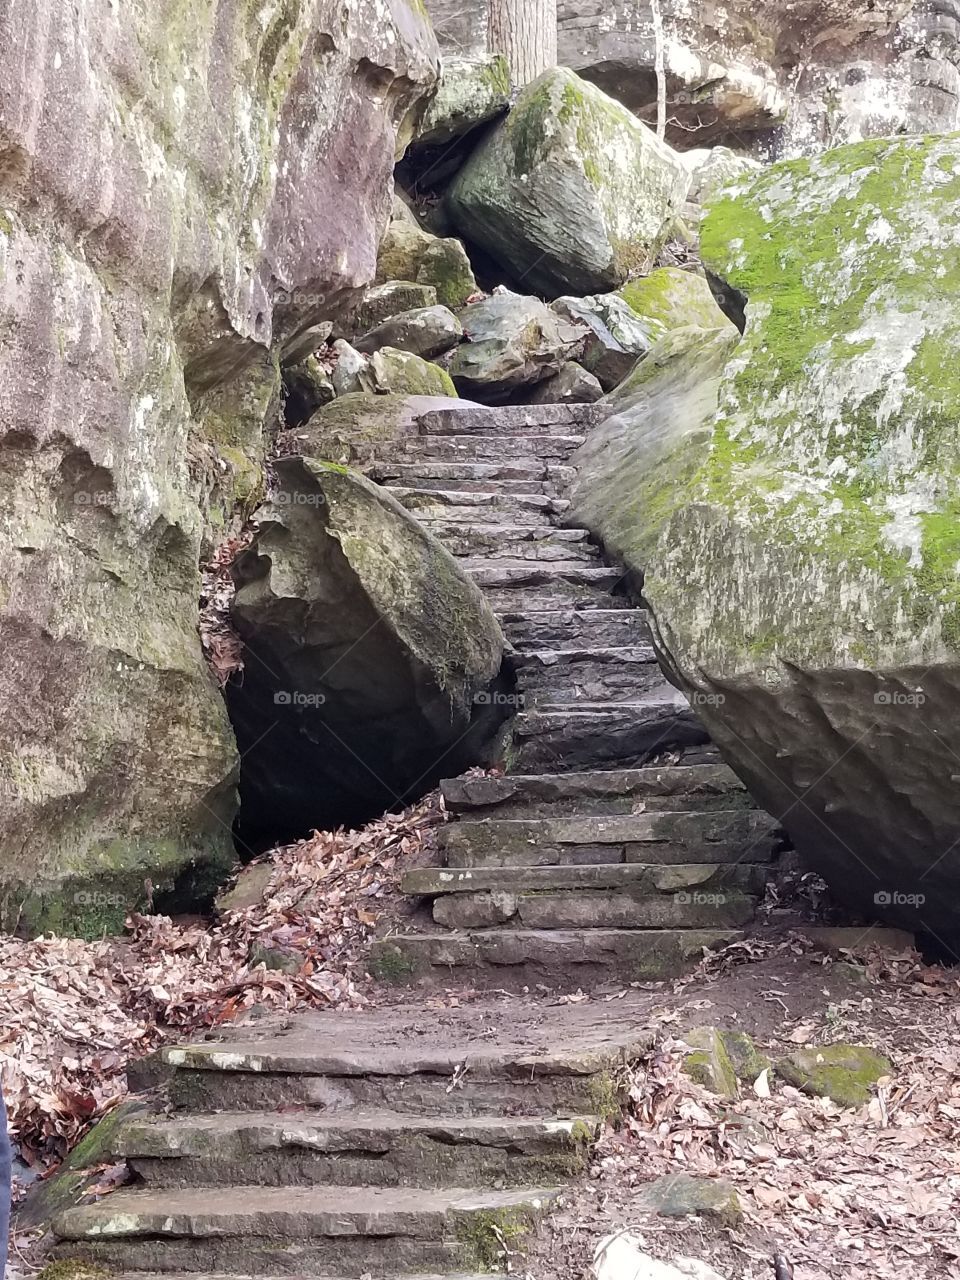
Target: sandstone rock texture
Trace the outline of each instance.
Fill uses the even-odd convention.
[[[460,315],[466,341],[457,348],[450,363],[450,373],[459,392],[485,403],[498,403],[560,372],[564,364],[581,354],[587,330],[560,317],[537,298],[526,297],[502,290],[485,300],[465,308]]]
[[[447,194],[448,210],[459,231],[510,270],[525,289],[555,297],[561,294],[587,294],[615,289],[633,272],[653,261],[688,192],[691,178],[673,151],[617,102],[566,69],[548,71],[524,90],[508,117],[476,149]]]
[[[935,138],[874,141],[770,168],[745,193],[725,197],[708,211],[702,240],[706,266],[746,299],[744,337],[722,368],[694,341],[647,384],[647,416],[631,446],[647,455],[644,486],[632,494],[633,519],[623,511],[629,495],[613,493],[592,517],[643,571],[662,654],[726,756],[840,897],[870,917],[883,916],[949,943],[960,931],[960,797],[955,782],[960,751],[960,386],[955,375],[960,289],[960,135]],[[666,415],[652,413],[677,369],[701,370],[677,380],[683,396]],[[606,423],[618,449],[628,448],[627,434]]]
[[[960,3],[955,0],[805,0],[790,4],[765,0],[746,5],[723,4],[715,0],[661,0],[668,107],[668,139],[675,145],[690,148],[724,142],[739,149],[760,145],[782,154],[807,153],[841,143],[897,133],[944,132],[960,126]],[[649,121],[656,116],[656,28],[652,0],[558,0],[559,60]],[[427,0],[442,47],[477,58],[484,52],[488,0],[465,6],[458,0]]]
[[[500,629],[483,595],[452,556],[387,491],[341,466],[289,457],[276,463],[279,483],[272,500],[258,511],[256,543],[236,564],[235,624],[247,647],[244,677],[228,686],[228,698],[240,748],[246,752],[242,782],[241,837],[256,846],[261,835],[276,836],[278,816],[291,837],[344,821],[363,821],[477,762],[508,707],[490,693],[498,687],[504,644]]]
[[[0,600],[0,889],[3,923],[98,932],[118,925],[152,882],[160,906],[175,887],[194,900],[231,860],[236,751],[221,697],[204,665],[197,637],[200,560],[261,464],[263,420],[279,397],[278,351],[302,330],[348,311],[374,276],[377,244],[389,213],[391,171],[398,150],[413,133],[436,79],[437,47],[420,5],[403,0],[310,0],[255,7],[244,0],[201,0],[189,7],[43,0],[6,0],[0,12],[0,462],[0,554],[5,565]]]

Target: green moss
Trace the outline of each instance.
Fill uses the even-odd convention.
[[[463,1261],[483,1272],[501,1270],[504,1259],[504,1249],[530,1232],[532,1224],[529,1215],[522,1209],[507,1207],[501,1209],[477,1211],[461,1216],[456,1227],[456,1237],[465,1254]]]
[[[609,1073],[603,1072],[591,1076],[587,1084],[587,1096],[589,1100],[590,1112],[603,1122],[621,1117],[623,1109],[623,1093],[617,1082]]]
[[[890,1061],[867,1046],[846,1044],[839,1044],[815,1049],[801,1049],[778,1062],[777,1071],[782,1078],[795,1087],[815,1096],[828,1097],[842,1107],[859,1107],[869,1102],[877,1081],[893,1072]]]
[[[109,1280],[112,1274],[109,1270],[79,1259],[61,1259],[48,1264],[34,1276],[34,1280]]]
[[[372,949],[368,963],[371,976],[381,981],[397,985],[403,985],[409,982],[416,972],[416,966],[413,960],[399,947],[381,942]]]

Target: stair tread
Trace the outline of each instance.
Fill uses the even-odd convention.
[[[544,1208],[558,1195],[553,1187],[503,1191],[462,1188],[432,1189],[379,1187],[301,1186],[264,1187],[258,1186],[119,1190],[100,1203],[67,1209],[55,1217],[54,1231],[61,1239],[111,1239],[145,1236],[184,1236],[199,1237],[295,1235],[299,1238],[350,1236],[406,1236],[433,1239],[449,1230],[449,1215],[490,1211],[513,1207]]]
[[[754,881],[758,869],[754,864],[704,863],[671,864],[610,862],[585,865],[554,865],[527,867],[475,867],[423,868],[406,871],[400,879],[403,893],[424,896],[459,893],[568,891],[572,892],[622,888],[641,891],[652,895],[661,894],[670,895],[689,888],[701,889],[718,886],[737,887]]]
[[[328,1135],[345,1134],[354,1142],[362,1134],[438,1133],[450,1139],[460,1135],[469,1140],[484,1136],[507,1140],[528,1135],[568,1134],[578,1122],[591,1124],[592,1117],[561,1119],[540,1116],[422,1115],[370,1108],[360,1108],[333,1112],[316,1109],[299,1108],[281,1111],[235,1111],[155,1117],[132,1117],[123,1124],[114,1147],[117,1154],[128,1156],[157,1151],[157,1140],[196,1133],[226,1136],[241,1131],[260,1129],[275,1130],[297,1136],[307,1132]],[[171,1145],[170,1151],[185,1153],[186,1147]]]

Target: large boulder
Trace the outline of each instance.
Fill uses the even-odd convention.
[[[231,862],[237,752],[220,694],[205,666],[197,635],[201,560],[262,467],[265,419],[279,403],[279,352],[303,330],[349,311],[374,275],[376,248],[389,211],[391,169],[436,79],[437,48],[420,5],[400,0],[357,0],[345,25],[340,0],[279,1],[255,15],[242,0],[204,0],[176,10],[145,0],[113,5],[94,0],[8,0],[0,9],[0,333],[0,485],[2,489],[0,621],[0,923],[95,933],[116,928],[151,892],[158,907],[202,896]]]
[[[745,301],[745,335],[719,381],[719,410],[691,445],[691,420],[659,421],[660,492],[636,506],[633,553],[644,568],[661,651],[729,760],[839,896],[859,910],[950,941],[960,934],[960,797],[956,785],[960,738],[960,387],[954,372],[960,327],[960,136],[866,143],[767,170],[745,196],[724,198],[707,213],[703,242],[706,265]]]
[[[582,352],[586,331],[582,326],[567,321],[536,298],[525,297],[502,290],[482,302],[471,305],[460,314],[466,341],[454,352],[449,368],[458,391],[483,402],[494,403],[504,401],[524,388],[559,373],[564,364],[577,358]]]
[[[480,126],[505,113],[509,105],[511,89],[510,69],[502,54],[476,59],[452,58],[444,60],[441,85],[427,112],[416,140],[417,146],[445,146]]]
[[[237,563],[233,618],[246,647],[246,671],[226,692],[244,761],[240,834],[252,847],[340,822],[361,822],[479,761],[493,739],[508,699],[497,697],[504,643],[498,624],[482,594],[451,555],[386,491],[345,468],[301,458],[286,458],[277,463],[278,487],[255,518],[256,541]]]
[[[447,204],[458,230],[509,269],[525,289],[555,297],[561,294],[582,295],[613,290],[633,271],[651,263],[685,199],[691,178],[675,154],[622,106],[563,67],[545,73],[524,90],[509,116],[480,144],[447,193]]]

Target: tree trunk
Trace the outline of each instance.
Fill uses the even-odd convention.
[[[557,0],[492,0],[490,12],[490,47],[493,52],[503,54],[508,61],[515,85],[521,88],[549,68],[557,65]]]

